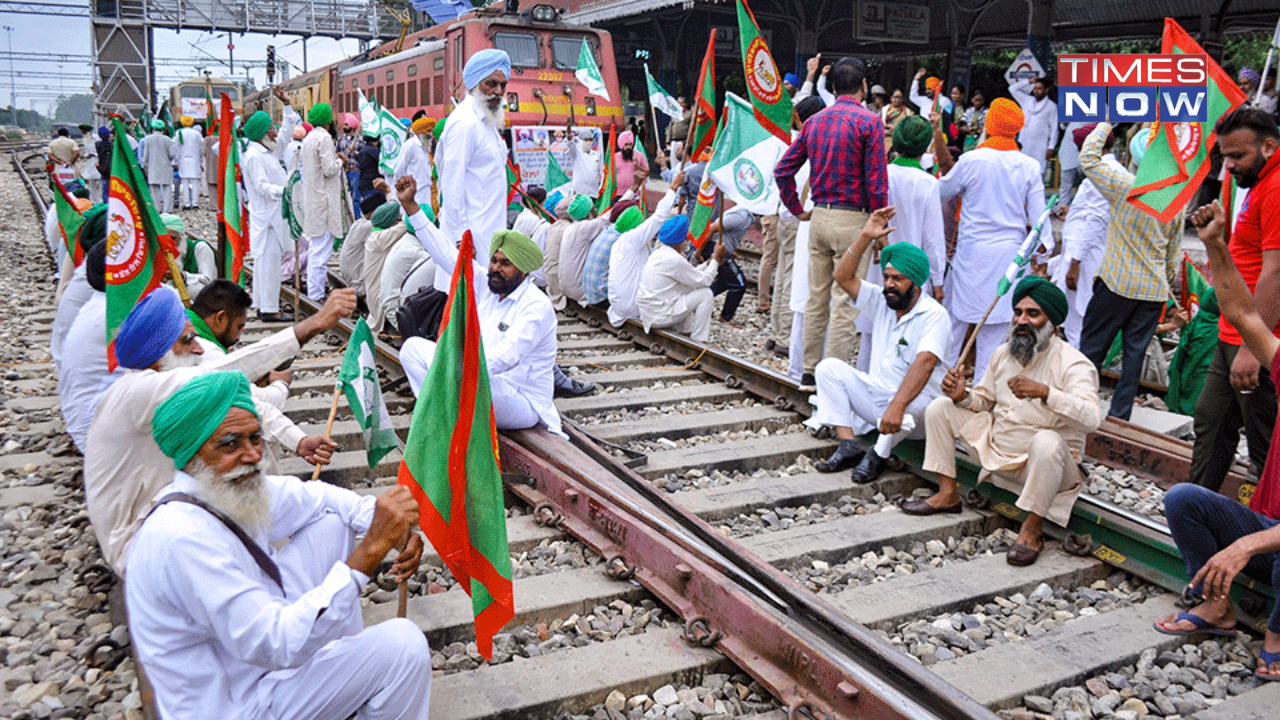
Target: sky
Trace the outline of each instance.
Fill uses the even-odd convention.
[[[17,108],[37,110],[49,116],[59,96],[91,92],[92,77],[90,24],[88,18],[0,13],[0,26],[13,27],[12,31],[0,35],[0,51],[8,52],[11,44],[13,53],[0,62],[0,107],[9,107],[11,94],[16,90]],[[156,91],[164,98],[170,86],[197,74],[197,67],[212,70],[215,76],[229,77],[227,35],[190,30],[178,31],[155,29],[153,54],[156,59]],[[245,78],[244,61],[252,62],[248,75],[259,89],[266,84],[264,64],[266,45],[276,45],[277,62],[287,61],[294,66],[293,75],[299,74],[303,65],[303,42],[295,35],[236,34],[232,36],[236,79]],[[359,41],[313,38],[307,41],[307,67],[312,70],[357,53]],[[56,24],[57,32],[50,31]]]

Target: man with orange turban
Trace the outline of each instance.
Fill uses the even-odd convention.
[[[411,136],[405,143],[394,170],[394,182],[405,176],[413,176],[417,182],[417,191],[416,200],[420,206],[430,207],[433,181],[433,160],[429,149],[436,120],[425,115],[414,120],[411,126]]]
[[[986,119],[987,140],[976,149],[963,155],[939,182],[940,197],[945,202],[959,195],[962,199],[952,271],[946,277],[945,302],[954,322],[950,363],[962,362],[958,355],[970,330],[977,332],[975,368],[975,382],[980,381],[993,351],[1003,342],[1014,313],[1008,296],[1002,297],[981,326],[985,312],[996,297],[997,284],[1017,252],[1029,228],[1045,209],[1044,187],[1040,166],[1019,151],[1015,136],[1023,129],[1024,115],[1018,104],[1002,97],[992,103]],[[941,145],[939,121],[935,115],[935,145]]]
[[[939,112],[942,116],[942,125],[944,136],[949,146],[955,139],[954,125],[954,117],[955,107],[952,101],[944,92],[943,80],[933,76],[925,77],[927,70],[923,67],[918,69],[909,88],[909,96],[912,101],[919,109],[921,116],[926,118],[933,112]],[[919,94],[920,78],[924,78],[925,94]]]
[[[1024,79],[1010,85],[1009,90],[1012,97],[1016,99],[1025,116],[1024,126],[1019,137],[1023,153],[1037,162],[1043,172],[1047,160],[1053,157],[1058,140],[1058,115],[1056,102],[1048,97],[1049,84],[1047,79],[1041,77],[1028,80]]]

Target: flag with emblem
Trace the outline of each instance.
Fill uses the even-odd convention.
[[[83,213],[77,208],[76,198],[68,192],[53,169],[53,163],[48,163],[48,169],[58,225],[69,255],[77,268],[84,261],[85,251],[80,242],[80,231],[84,223]]]
[[[601,189],[596,201],[597,215],[604,215],[612,205],[613,199],[617,192],[616,179],[616,164],[615,160],[616,152],[616,127],[611,124],[605,159]]]
[[[749,103],[733,93],[726,93],[724,124],[717,134],[720,139],[708,167],[708,173],[729,199],[758,215],[768,215],[776,212],[779,200],[779,193],[773,175],[774,168],[789,146],[763,128],[757,120]]]
[[[225,234],[223,269],[224,276],[242,286],[248,281],[244,267],[244,260],[248,253],[247,210],[239,195],[239,186],[242,182],[239,153],[239,143],[232,130],[233,112],[230,97],[224,93],[220,97],[221,103],[218,166],[218,200],[217,219]]]
[[[137,303],[150,292],[160,286],[167,268],[163,253],[177,257],[176,245],[152,204],[146,179],[125,137],[125,130],[119,116],[112,116],[114,134],[107,214],[105,286],[106,302],[106,336],[108,344],[108,365],[112,371],[117,365],[114,347],[114,334]]]
[[[582,42],[575,74],[576,79],[586,88],[589,93],[610,101],[610,97],[603,78],[586,37],[584,37]]]
[[[472,602],[477,649],[486,659],[492,659],[493,637],[515,614],[496,430],[473,283],[474,242],[469,230],[463,234],[434,356],[419,395],[430,402],[417,402],[397,481],[411,490],[419,504],[421,529]]]
[[[1127,201],[1164,223],[1171,222],[1194,197],[1210,169],[1209,157],[1217,139],[1214,129],[1219,119],[1246,101],[1246,96],[1212,58],[1208,56],[1207,109],[1206,122],[1158,123],[1151,143],[1137,171],[1133,187]],[[1205,54],[1205,50],[1173,19],[1166,17],[1161,53],[1166,55]]]
[[[743,67],[749,96],[757,119],[767,131],[789,145],[791,141],[790,129],[794,112],[791,98],[784,89],[781,76],[752,13],[745,0],[737,0],[737,18],[743,58]]]
[[[358,90],[358,105],[363,133],[376,135],[380,141],[379,169],[386,175],[394,174],[396,164],[408,135],[406,128],[393,114],[375,100],[367,100],[362,90]]]
[[[696,162],[703,151],[710,147],[714,140],[716,128],[715,93],[714,85],[715,69],[714,47],[715,43],[715,29],[712,29],[707,49],[703,59],[699,76],[698,91],[693,108],[693,115],[686,147],[688,151],[686,156],[690,162]]]
[[[1037,253],[1037,249],[1043,244],[1048,245],[1046,255],[1052,253],[1054,241],[1052,231],[1048,234],[1047,238],[1042,238],[1042,229],[1050,216],[1058,196],[1055,192],[1045,204],[1046,208],[1026,237],[1007,269],[1005,275],[1000,278],[997,285],[997,297],[1003,297],[1026,273],[1030,259]]]
[[[659,85],[650,72],[646,62],[644,68],[650,103],[655,109],[674,120],[678,120],[683,114],[683,110],[675,98]]]
[[[715,219],[716,207],[720,192],[710,170],[715,163],[719,148],[715,146],[712,150],[711,157],[703,174],[688,230],[688,239],[695,247],[700,248],[710,236],[709,227]],[[729,110],[727,103],[726,108],[715,134],[718,143],[725,143],[724,132]]]
[[[369,467],[374,468],[381,459],[400,444],[381,392],[380,381],[376,365],[374,337],[364,318],[360,318],[352,332],[339,372],[338,381],[346,397],[349,406],[364,435]]]
[[[207,124],[206,136],[212,136],[218,132],[218,119],[215,108],[215,104],[212,97],[210,86],[206,84],[206,126]]]

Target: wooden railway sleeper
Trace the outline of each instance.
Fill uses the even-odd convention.
[[[723,638],[723,633],[717,630],[713,631],[707,620],[704,616],[698,615],[689,618],[685,624],[683,635],[685,640],[692,645],[697,645],[707,648],[711,648]]]

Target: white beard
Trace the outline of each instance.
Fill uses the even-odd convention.
[[[241,466],[227,473],[218,473],[197,457],[192,459],[183,470],[197,481],[199,489],[195,494],[210,505],[228,516],[251,535],[258,535],[269,527],[271,519],[271,500],[269,491],[256,464]]]
[[[471,96],[477,104],[483,121],[491,127],[500,132],[504,129],[506,124],[505,113],[505,108],[501,102],[495,110],[490,105],[490,97],[481,92],[478,86],[470,91]]]
[[[194,367],[200,365],[202,359],[202,355],[190,354],[179,356],[170,347],[158,362],[160,366],[158,371],[163,372],[188,367]]]

